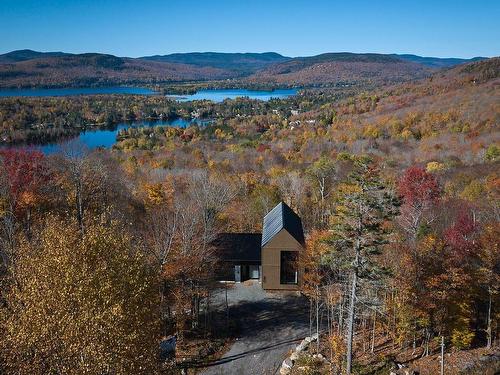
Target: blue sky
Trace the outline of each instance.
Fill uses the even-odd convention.
[[[449,0],[394,1],[380,0],[308,0],[162,0],[0,0],[0,53],[26,48],[43,51],[88,52],[100,52],[132,57],[179,52],[206,51],[229,52],[256,52],[275,51],[288,56],[301,56],[340,51],[390,53],[412,53],[428,56],[449,57],[500,56],[500,0],[453,1]]]

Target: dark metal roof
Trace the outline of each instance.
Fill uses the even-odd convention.
[[[287,205],[283,202],[280,202],[277,206],[272,209],[264,218],[262,240],[262,247],[266,245],[269,241],[283,229],[284,229],[297,240],[300,244],[305,245],[302,223],[300,217]]]
[[[222,261],[234,261],[261,262],[261,241],[262,235],[259,233],[220,233],[212,243]]]

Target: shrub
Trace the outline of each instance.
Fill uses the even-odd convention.
[[[500,147],[499,147],[495,144],[491,144],[487,149],[486,151],[485,158],[486,161],[490,161],[491,162],[496,161],[500,159]]]
[[[464,329],[457,329],[459,328],[452,330],[451,342],[454,348],[459,349],[457,350],[467,349],[469,348],[475,335],[466,328]]]

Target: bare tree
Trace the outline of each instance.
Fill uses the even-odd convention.
[[[327,220],[327,216],[326,199],[330,196],[337,173],[336,165],[334,161],[326,157],[321,157],[308,168],[307,172],[313,182],[319,197],[319,207],[320,211],[319,215],[319,219],[321,226],[325,227]]]
[[[88,149],[76,142],[72,142],[64,147],[58,164],[61,174],[60,184],[69,195],[69,201],[73,204],[76,219],[83,234],[84,231],[86,211],[91,208],[101,210],[112,204],[108,198],[107,190],[109,179],[109,172],[97,153],[90,154]]]
[[[209,176],[206,171],[193,173],[191,177],[190,182],[189,196],[198,208],[201,215],[201,222],[203,226],[203,233],[202,238],[204,247],[215,238],[217,231],[216,225],[218,216],[232,199],[236,196],[236,191],[229,182],[215,176]]]
[[[276,179],[276,184],[284,201],[291,207],[300,215],[303,208],[303,203],[305,196],[305,192],[308,186],[306,181],[297,171],[293,171],[279,176]]]

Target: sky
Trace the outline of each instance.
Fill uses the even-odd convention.
[[[21,49],[31,49],[39,51],[61,51],[73,53],[96,52],[132,57],[183,52],[264,52],[273,51],[288,56],[307,56],[327,52],[411,53],[425,56],[470,58],[476,56],[500,56],[500,0],[415,0],[411,1],[361,0],[135,0],[0,0],[0,53]]]

